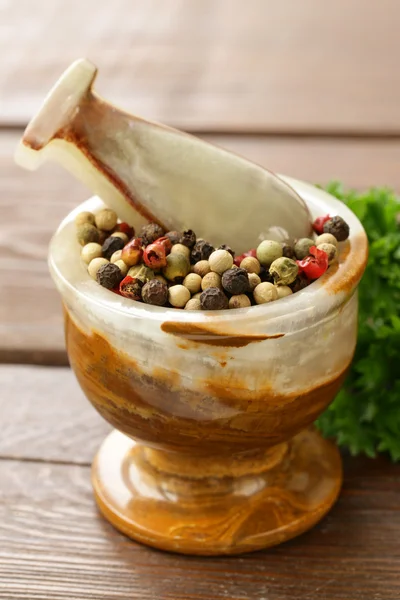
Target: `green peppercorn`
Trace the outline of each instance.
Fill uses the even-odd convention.
[[[187,247],[191,249],[195,245],[196,241],[196,235],[193,231],[189,229],[190,230],[185,230],[182,235],[180,241],[180,243]]]
[[[94,243],[99,243],[99,232],[97,228],[93,225],[87,222],[82,224],[77,227],[77,238],[80,245],[84,246],[89,243],[96,242]]]
[[[271,265],[269,271],[277,285],[288,285],[291,283],[293,283],[297,276],[299,269],[297,263],[293,260],[289,258],[285,257],[280,258],[275,260]]]
[[[258,245],[256,252],[257,258],[261,265],[268,267],[272,264],[272,262],[278,258],[282,257],[282,245],[276,241],[268,240],[264,240]]]
[[[348,238],[350,230],[348,224],[339,216],[335,216],[330,219],[324,223],[323,229],[324,233],[329,233],[333,235],[339,242],[346,240]]]
[[[140,280],[144,283],[156,277],[153,270],[143,264],[139,264],[130,268],[127,274],[131,277],[136,278]]]
[[[160,306],[164,306],[167,302],[168,298],[168,286],[160,281],[156,279],[152,279],[145,284],[142,289],[142,298],[144,302],[148,304]]]
[[[181,283],[186,276],[190,270],[190,264],[187,258],[183,254],[178,253],[174,254],[169,254],[166,258],[167,264],[163,271],[163,275],[170,281],[176,283]]]
[[[192,250],[191,255],[191,259],[192,263],[196,263],[202,260],[208,260],[210,256],[215,249],[212,245],[204,240],[202,239],[197,241]]]
[[[143,247],[155,242],[159,238],[164,236],[164,230],[161,226],[156,223],[150,223],[143,226],[139,236],[142,240]]]
[[[112,263],[108,263],[100,267],[96,274],[96,279],[99,284],[104,287],[108,289],[113,289],[122,281],[123,277],[121,271],[118,266]]]
[[[294,246],[294,251],[295,255],[298,260],[301,260],[308,256],[310,251],[310,248],[315,245],[315,241],[311,239],[307,238],[302,238],[298,240],[297,241]]]
[[[250,287],[247,270],[240,268],[230,269],[224,272],[222,276],[222,285],[225,290],[229,293],[234,295],[238,295],[243,294],[249,291]]]
[[[124,248],[125,244],[123,240],[119,237],[110,236],[104,241],[102,248],[102,252],[104,257],[110,260],[113,253]]]
[[[200,305],[203,310],[220,310],[227,309],[229,305],[228,299],[222,291],[218,288],[214,287],[210,287],[203,291],[200,297]]]

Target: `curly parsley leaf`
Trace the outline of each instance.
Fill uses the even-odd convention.
[[[345,191],[340,183],[332,182],[325,189],[342,201],[356,214],[363,224],[369,239],[369,258],[367,267],[359,288],[359,332],[356,352],[350,373],[343,387],[330,407],[322,415],[316,423],[326,437],[336,437],[338,444],[347,447],[353,455],[363,453],[372,457],[379,452],[388,452],[394,462],[400,460],[400,252],[399,201],[393,191],[385,188],[375,188],[363,193]]]

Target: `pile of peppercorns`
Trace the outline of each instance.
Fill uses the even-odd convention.
[[[217,310],[248,307],[273,301],[299,291],[321,276],[338,257],[338,242],[346,240],[349,234],[349,226],[340,216],[316,218],[313,226],[317,239],[302,238],[296,241],[294,247],[271,240],[264,240],[255,248],[237,257],[229,246],[223,245],[216,249],[204,239],[197,238],[193,230],[165,232],[157,223],[150,223],[144,226],[136,238],[134,228],[125,223],[118,222],[117,214],[113,210],[106,208],[97,213],[83,212],[77,215],[76,220],[78,242],[82,245],[81,257],[87,265],[89,275],[104,287],[124,297],[156,306],[167,306],[189,310]]]

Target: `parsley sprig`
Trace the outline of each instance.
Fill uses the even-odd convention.
[[[384,188],[374,188],[364,193],[344,190],[340,183],[333,182],[326,186],[327,191],[345,203],[358,217],[363,224],[369,238],[369,258],[367,267],[359,288],[359,331],[356,352],[350,373],[343,387],[330,407],[320,417],[317,424],[325,436],[336,437],[338,444],[347,447],[353,455],[363,453],[374,458],[378,452],[387,452],[394,461],[400,460],[400,226],[398,221],[400,209],[399,200],[391,190]]]

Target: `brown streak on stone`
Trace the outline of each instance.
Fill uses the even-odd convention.
[[[165,322],[160,326],[163,332],[194,342],[213,346],[232,347],[243,347],[253,342],[258,342],[270,339],[277,339],[282,337],[286,334],[280,334],[268,335],[264,334],[246,335],[233,335],[227,332],[221,332],[205,326],[189,323],[169,322]]]

